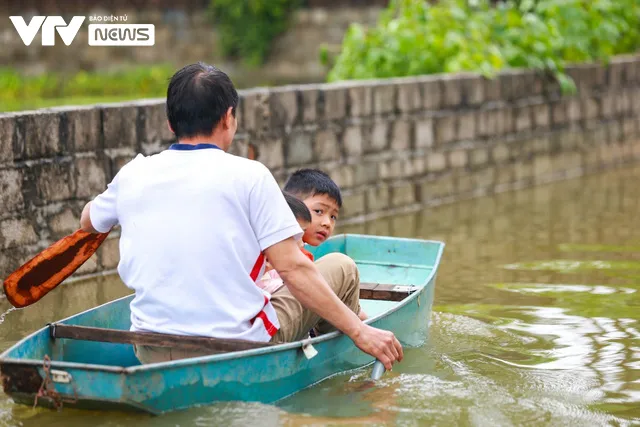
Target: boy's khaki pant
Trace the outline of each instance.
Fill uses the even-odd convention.
[[[271,341],[275,343],[290,342],[306,338],[311,329],[316,328],[317,333],[322,334],[335,330],[333,326],[311,311],[303,307],[300,303],[290,292],[285,285],[273,294],[271,302],[276,311],[280,328]],[[355,262],[344,254],[336,253],[330,253],[315,262],[319,271],[339,298],[356,314],[360,313],[359,294],[359,273]],[[205,351],[198,351],[146,346],[135,346],[135,354],[141,363],[154,363],[208,355],[213,353]]]

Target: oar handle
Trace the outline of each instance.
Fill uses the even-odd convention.
[[[374,363],[371,376],[371,379],[375,381],[381,378],[385,371],[385,367],[384,366],[380,360],[376,360]]]

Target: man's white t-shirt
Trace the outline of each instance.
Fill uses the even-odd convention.
[[[279,323],[268,293],[263,292],[254,282],[264,274],[264,249],[290,237],[301,238],[303,233],[270,171],[261,163],[229,154],[209,144],[192,145],[174,144],[167,150],[152,156],[139,155],[120,170],[106,190],[91,202],[90,215],[93,228],[104,233],[117,224],[121,225],[119,274],[124,283],[136,292],[131,304],[131,330],[173,334],[269,341],[279,328]]]

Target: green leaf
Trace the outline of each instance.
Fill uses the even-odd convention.
[[[640,2],[633,0],[506,0],[493,6],[486,0],[441,0],[433,4],[422,0],[392,0],[375,27],[366,32],[358,26],[352,26],[344,38],[341,51],[334,63],[328,78],[342,80],[366,77],[386,77],[471,70],[487,75],[509,67],[526,67],[550,71],[555,74],[564,91],[576,90],[573,81],[561,72],[563,64],[571,62],[606,61],[613,54],[634,52],[640,49]]]

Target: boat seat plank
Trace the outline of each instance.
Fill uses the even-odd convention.
[[[419,289],[416,286],[391,284],[373,283],[360,283],[360,299],[386,300],[387,301],[401,301]]]
[[[213,353],[217,353],[248,350],[276,345],[268,342],[258,342],[245,340],[213,338],[205,337],[176,335],[146,332],[135,332],[124,330],[79,326],[55,323],[50,325],[50,334],[53,339],[61,338],[104,342],[178,348],[188,350],[209,350]]]

